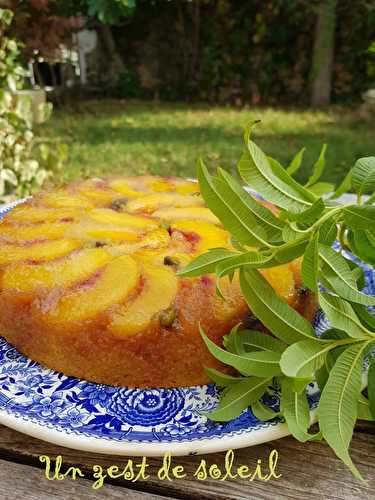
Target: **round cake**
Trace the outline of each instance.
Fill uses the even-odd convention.
[[[196,385],[209,382],[203,367],[224,368],[209,353],[199,334],[199,323],[214,342],[221,345],[223,336],[235,325],[246,320],[250,313],[241,293],[238,281],[223,278],[221,287],[227,300],[220,299],[215,292],[215,277],[210,275],[197,278],[176,277],[176,271],[197,256],[211,248],[222,247],[232,248],[229,235],[205,205],[197,183],[177,178],[143,176],[134,178],[118,177],[80,181],[55,190],[42,193],[19,205],[6,215],[0,225],[0,333],[22,353],[47,367],[69,375],[100,383],[133,387],[172,387]],[[282,298],[307,317],[312,316],[313,298],[302,288],[299,260],[262,272]]]

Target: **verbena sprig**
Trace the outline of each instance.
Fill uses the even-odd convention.
[[[375,306],[375,298],[361,291],[365,285],[363,269],[345,256],[345,249],[372,266],[375,262],[375,157],[360,158],[333,194],[333,186],[319,181],[324,169],[326,144],[322,149],[308,182],[303,186],[292,177],[302,163],[304,149],[300,150],[287,168],[263,152],[251,139],[252,124],[245,130],[245,149],[238,166],[239,173],[247,185],[280,209],[279,217],[257,201],[227,172],[219,168],[216,176],[211,176],[201,159],[198,166],[198,178],[202,195],[207,205],[233,237],[233,251],[222,248],[213,249],[195,259],[180,272],[181,276],[191,277],[211,273],[216,273],[217,293],[221,296],[220,281],[226,276],[233,280],[234,273],[238,273],[243,294],[252,312],[275,337],[258,331],[233,329],[224,339],[224,348],[219,347],[201,331],[204,342],[214,357],[236,369],[240,375],[235,377],[207,368],[208,375],[222,389],[218,408],[207,416],[216,421],[230,421],[250,405],[255,416],[262,420],[283,417],[294,437],[303,442],[323,438],[357,478],[363,478],[351,459],[348,450],[357,418],[375,421],[375,358],[371,358],[366,392],[364,390],[363,361],[375,346],[375,317],[368,312],[368,306]],[[302,257],[301,272],[304,285],[316,294],[321,308],[331,323],[331,328],[318,339],[310,322],[280,298],[259,270],[289,262]],[[314,379],[322,392],[317,413],[320,431],[314,435],[308,432],[311,423],[306,388]],[[280,413],[275,413],[263,404],[262,397],[276,388],[281,390]],[[357,203],[339,204],[335,199],[352,187],[357,194]],[[341,247],[335,250],[331,247],[337,239]]]

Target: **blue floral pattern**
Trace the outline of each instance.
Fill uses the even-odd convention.
[[[215,385],[211,385],[171,389],[149,389],[145,390],[114,387],[92,383],[64,375],[45,368],[22,355],[4,339],[0,337],[0,413],[5,412],[15,417],[47,427],[59,432],[82,436],[120,441],[137,442],[169,442],[192,441],[210,438],[225,438],[279,425],[280,420],[276,418],[268,422],[262,422],[255,418],[250,409],[246,410],[236,419],[227,423],[215,423],[206,418],[203,414],[215,408],[218,402],[218,395]],[[364,266],[367,283],[367,293],[375,294],[375,275],[369,266]],[[310,407],[314,409],[319,399],[319,392],[316,384],[311,384],[307,390]],[[330,326],[322,313],[318,313],[315,322],[315,328],[318,336]],[[279,405],[279,395],[277,389],[263,399],[266,405],[277,410]]]

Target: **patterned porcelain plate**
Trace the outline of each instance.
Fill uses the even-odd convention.
[[[147,390],[120,388],[92,383],[64,375],[45,368],[21,354],[5,340],[0,337],[0,422],[16,430],[43,440],[75,449],[115,455],[130,455],[159,456],[168,451],[175,455],[199,454],[222,451],[258,444],[280,438],[289,434],[287,426],[278,419],[267,422],[258,421],[250,410],[246,410],[236,419],[228,423],[214,423],[201,414],[216,407],[218,400],[215,385],[210,385],[173,389],[157,389]],[[319,399],[319,392],[315,384],[311,384],[307,391],[313,419],[315,408]],[[364,266],[367,280],[367,293],[375,294],[375,274],[368,266]],[[318,335],[328,327],[327,319],[321,313],[316,316],[315,327]],[[264,401],[268,406],[277,409],[279,401],[277,390]],[[13,207],[9,205],[0,208],[0,217]]]

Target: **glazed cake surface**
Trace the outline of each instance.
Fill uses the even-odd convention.
[[[118,177],[80,181],[52,191],[43,192],[15,208],[5,216],[0,226],[0,333],[22,353],[47,367],[70,375],[100,383],[133,387],[172,387],[196,385],[210,382],[203,367],[224,368],[209,353],[199,334],[199,322],[213,342],[221,345],[223,337],[235,325],[244,321],[249,313],[236,278],[231,282],[223,277],[222,286],[226,301],[216,296],[214,276],[183,278],[176,275],[177,270],[208,249],[219,247],[232,248],[229,234],[205,205],[197,183],[177,178],[143,176],[134,178]],[[282,298],[310,319],[314,309],[314,299],[302,289],[299,260],[262,272]]]

